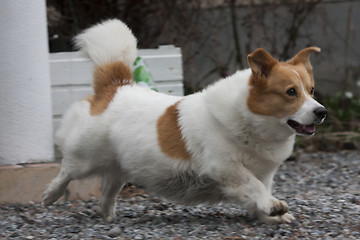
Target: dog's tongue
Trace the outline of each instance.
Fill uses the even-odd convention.
[[[311,135],[315,133],[316,129],[315,125],[314,124],[308,125],[300,125],[299,123],[299,125],[295,127],[295,129],[298,133],[307,135]]]
[[[299,124],[298,122],[291,120],[289,120],[288,123],[291,127],[297,131],[298,133],[308,135],[313,135],[315,133],[316,129],[315,124],[305,125]]]
[[[315,124],[310,124],[312,125],[307,125],[303,127],[305,131],[303,131],[307,134],[312,135],[314,132],[315,134],[316,129]]]
[[[311,135],[315,133],[316,129],[315,125],[313,124],[309,125],[300,125],[296,127],[297,132],[302,134]]]

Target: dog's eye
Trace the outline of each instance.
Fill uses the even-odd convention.
[[[310,91],[310,94],[313,95],[315,91],[315,88],[313,86]]]
[[[296,96],[296,94],[297,94],[295,89],[293,88],[291,88],[287,90],[286,93],[288,96]]]

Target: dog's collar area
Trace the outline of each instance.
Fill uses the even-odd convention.
[[[315,133],[316,129],[315,124],[305,125],[301,124],[296,121],[290,119],[290,120],[287,121],[287,124],[292,128],[299,134],[306,135],[313,135]]]

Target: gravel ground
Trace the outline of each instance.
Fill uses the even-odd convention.
[[[107,223],[97,216],[94,210],[98,203],[97,199],[86,201],[67,201],[45,208],[38,204],[30,203],[26,205],[15,204],[9,205],[0,205],[0,238],[7,239],[152,239],[360,239],[360,151],[334,153],[301,153],[297,159],[287,160],[276,176],[274,190],[275,196],[286,201],[289,205],[290,210],[297,220],[292,224],[282,224],[278,226],[273,226],[262,224],[248,217],[245,211],[232,204],[220,204],[212,206],[202,205],[194,207],[173,204],[147,194],[141,189],[133,187],[127,188],[118,200],[117,216],[114,222]]]

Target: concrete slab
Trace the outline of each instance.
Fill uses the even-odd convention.
[[[0,166],[0,204],[11,203],[26,203],[30,201],[35,202],[41,202],[43,193],[47,186],[60,170],[60,164],[56,163],[46,163],[44,164],[32,164],[8,166]],[[72,200],[79,199],[85,200],[93,197],[99,197],[101,192],[101,182],[100,178],[93,178],[81,180],[73,181],[69,184],[67,193],[59,200],[66,199]]]

